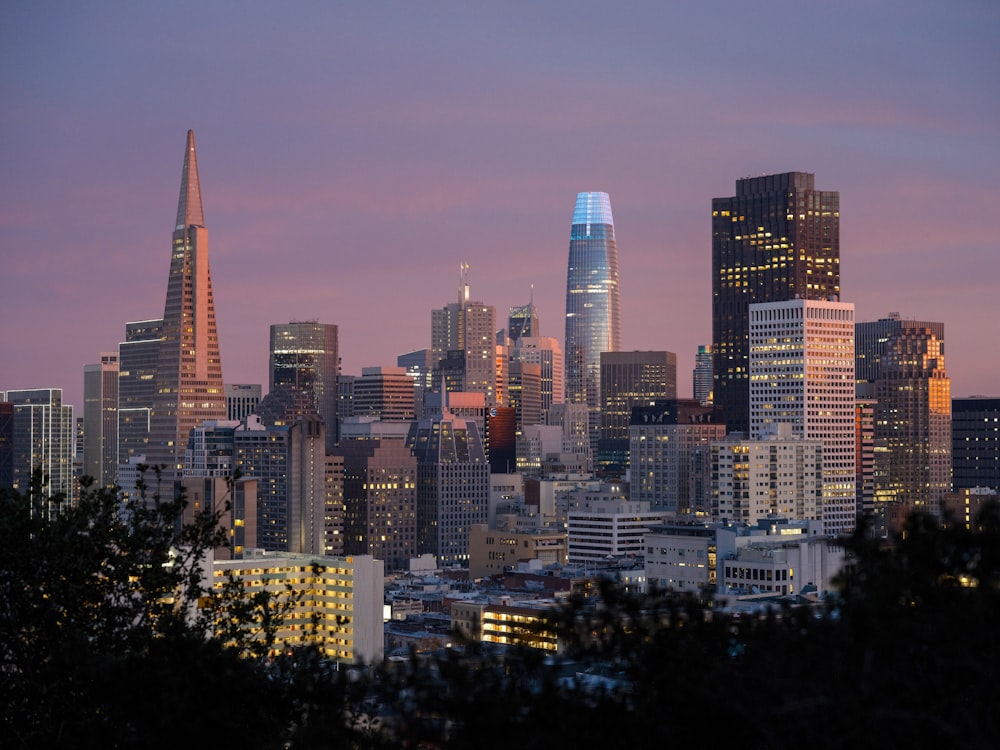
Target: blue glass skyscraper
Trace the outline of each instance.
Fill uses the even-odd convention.
[[[584,192],[577,195],[570,236],[567,282],[565,344],[566,401],[572,403],[587,403],[590,409],[590,430],[592,444],[596,443],[600,420],[600,352],[617,351],[620,345],[620,299],[618,258],[610,200],[606,192]]]

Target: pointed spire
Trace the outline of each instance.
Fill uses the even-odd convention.
[[[191,225],[205,227],[193,130],[188,130],[185,154],[175,230],[180,230]]]

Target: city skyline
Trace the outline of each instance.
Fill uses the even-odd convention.
[[[678,396],[689,397],[696,346],[711,343],[711,202],[741,177],[797,170],[816,174],[817,185],[841,193],[842,301],[854,303],[859,323],[891,314],[945,323],[952,396],[997,395],[1000,355],[980,345],[995,335],[1000,266],[991,220],[1000,192],[1000,106],[991,73],[1000,67],[1000,11],[987,3],[964,2],[945,8],[892,4],[807,9],[789,3],[678,10],[631,2],[609,15],[605,6],[572,4],[467,10],[447,5],[332,11],[306,4],[290,13],[260,5],[237,15],[221,7],[5,9],[0,34],[5,117],[0,122],[0,151],[5,163],[0,232],[4,255],[0,389],[59,388],[81,417],[84,367],[125,340],[125,323],[160,317],[181,137],[194,129],[212,239],[213,284],[226,382],[267,383],[269,325],[312,318],[339,326],[344,374],[395,363],[397,355],[431,345],[427,313],[453,294],[455,264],[467,261],[477,298],[501,311],[534,299],[543,335],[562,339],[569,206],[581,190],[610,193],[621,251],[622,350],[668,350],[678,353]],[[773,36],[781,43],[751,47],[748,40]]]

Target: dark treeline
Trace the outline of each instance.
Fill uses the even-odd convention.
[[[764,616],[734,618],[712,610],[710,601],[658,592],[631,597],[608,585],[596,601],[571,600],[548,627],[556,629],[565,647],[557,658],[531,649],[492,651],[478,643],[383,665],[337,669],[309,649],[269,659],[270,633],[257,625],[269,601],[240,601],[238,584],[210,592],[200,574],[199,561],[220,539],[212,517],[181,527],[182,502],[152,502],[124,514],[114,493],[87,487],[75,507],[53,507],[38,485],[30,493],[0,493],[0,746],[12,748],[82,747],[425,748],[680,747],[689,743],[749,748],[995,747],[998,740],[1000,572],[1000,513],[991,505],[970,531],[916,515],[892,549],[868,539],[863,529],[848,541],[852,562],[841,578],[839,595],[817,607],[777,609]]]

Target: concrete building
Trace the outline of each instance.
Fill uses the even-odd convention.
[[[521,561],[536,560],[543,566],[554,564],[565,565],[567,561],[567,533],[562,531],[542,529],[524,530],[491,528],[485,524],[471,526],[469,577],[475,579],[501,574],[508,568],[516,567]]]
[[[615,499],[602,499],[585,502],[582,506],[567,512],[568,563],[600,563],[612,558],[639,556],[644,554],[646,533],[650,527],[661,524],[664,518],[663,512],[651,511],[648,503]]]
[[[218,526],[225,534],[225,545],[215,548],[213,557],[217,560],[242,559],[248,551],[257,548],[257,495],[258,479],[241,479],[234,481],[227,477],[185,476],[181,479],[181,488],[187,503],[183,515],[183,523],[192,523],[200,513],[216,513],[218,518]]]
[[[780,423],[772,426],[774,431],[757,440],[750,440],[734,435],[712,445],[711,473],[713,502],[711,519],[715,521],[754,525],[771,516],[778,516],[796,520],[823,520],[823,474],[824,446],[820,440],[807,440],[793,435],[791,425]]]
[[[510,353],[511,362],[520,362],[539,365],[540,371],[540,405],[543,423],[554,404],[563,404],[565,396],[563,352],[558,340],[552,337],[536,336],[525,336],[519,338]]]
[[[750,438],[760,438],[769,424],[791,424],[792,436],[823,442],[823,492],[822,515],[828,534],[847,533],[854,529],[857,513],[856,486],[856,449],[854,304],[806,299],[750,304],[749,311]]]
[[[353,416],[373,416],[385,421],[412,421],[415,417],[415,391],[414,380],[403,367],[362,367],[362,374],[354,380],[353,397]]]
[[[118,421],[119,365],[117,352],[106,352],[101,354],[99,363],[84,365],[83,464],[83,475],[93,478],[99,487],[111,488],[116,484],[118,461]]]
[[[629,430],[630,448],[630,499],[651,503],[650,508],[675,514],[707,516],[711,512],[712,500],[711,467],[711,443],[725,439],[726,429],[720,409],[702,405],[698,400],[663,400],[648,406],[638,406],[633,409]]]
[[[262,398],[262,384],[241,384],[227,383],[225,389],[227,420],[241,420],[254,413]]]
[[[248,597],[262,591],[291,604],[292,610],[283,620],[276,636],[274,652],[298,646],[315,645],[325,658],[346,664],[378,664],[383,658],[383,562],[366,555],[345,557],[306,555],[275,555],[264,553],[238,560],[213,562],[212,586],[220,590],[228,574],[242,579]]]

